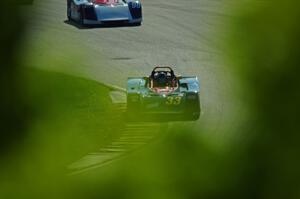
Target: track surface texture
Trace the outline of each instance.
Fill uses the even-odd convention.
[[[220,38],[216,39],[216,33],[219,27],[228,16],[224,11],[226,7],[232,6],[222,0],[173,0],[169,1],[149,0],[142,1],[144,20],[142,26],[132,27],[98,27],[86,28],[66,21],[66,0],[36,0],[33,7],[24,7],[24,13],[31,13],[26,17],[29,27],[26,47],[28,52],[26,64],[33,66],[76,75],[125,88],[127,77],[148,75],[155,65],[172,65],[176,74],[187,75],[198,75],[201,85],[201,100],[202,112],[201,119],[196,122],[187,122],[183,124],[190,128],[196,129],[200,127],[206,129],[208,136],[213,136],[217,139],[226,139],[227,134],[218,135],[218,129],[233,126],[237,124],[238,113],[241,111],[239,105],[231,99],[234,82],[220,58],[223,52],[217,47]]]

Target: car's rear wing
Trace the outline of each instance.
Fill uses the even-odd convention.
[[[167,66],[158,66],[154,68],[153,71],[157,71],[159,69],[168,69],[169,71],[173,71],[173,69],[171,67]]]
[[[196,76],[182,76],[179,80],[180,87],[181,86],[185,88],[189,91],[199,92],[200,90],[200,84],[198,80],[198,77]]]
[[[144,87],[147,81],[147,77],[129,77],[127,81],[127,90],[128,94],[130,92],[138,92],[142,86],[143,87]]]

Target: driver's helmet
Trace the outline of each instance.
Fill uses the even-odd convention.
[[[163,87],[167,86],[168,80],[167,81],[167,76],[165,72],[159,72],[155,77],[156,82],[158,87]]]

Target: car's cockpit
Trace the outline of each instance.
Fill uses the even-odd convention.
[[[152,91],[159,92],[170,92],[176,90],[178,87],[178,80],[174,73],[174,71],[169,67],[158,67],[154,68],[150,76],[149,77],[149,87]]]

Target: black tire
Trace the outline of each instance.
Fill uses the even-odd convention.
[[[141,26],[141,22],[135,22],[137,23],[133,23],[133,26]]]
[[[200,112],[196,114],[195,113],[192,117],[192,120],[195,121],[199,119],[200,117]]]
[[[71,21],[72,20],[71,15],[71,11],[68,11],[68,13],[67,17],[68,21]]]
[[[82,27],[86,26],[85,25],[84,20],[83,9],[81,6],[80,11],[80,13],[79,22]]]
[[[71,2],[68,0],[67,5],[67,18],[70,22],[71,20],[71,11],[72,13],[71,8]]]
[[[192,101],[191,102],[186,111],[187,118],[189,118],[194,121],[198,120],[200,117],[201,111],[200,102],[200,98],[198,94],[198,98]]]

